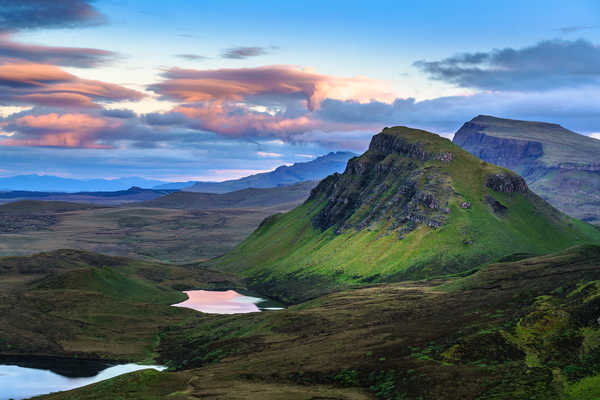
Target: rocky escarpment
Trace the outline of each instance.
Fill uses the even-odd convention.
[[[437,149],[429,149],[420,141],[410,141],[385,128],[383,132],[373,137],[369,150],[363,156],[350,159],[344,174],[335,174],[322,181],[312,192],[309,200],[325,200],[325,205],[313,218],[313,226],[321,231],[334,227],[337,235],[351,229],[358,230],[385,227],[387,232],[397,231],[399,238],[423,225],[435,229],[447,224],[451,198],[458,198],[460,204],[470,204],[467,200],[456,196],[446,167],[454,161],[454,152]],[[527,193],[529,189],[523,178],[508,172],[489,173],[484,182],[485,186],[497,192],[506,193]],[[487,200],[495,212],[507,208]]]
[[[456,133],[454,137],[453,142],[477,157],[493,164],[503,166],[519,173],[523,173],[532,168],[537,164],[539,159],[544,153],[542,143],[536,141],[504,138],[500,138],[483,134],[487,125],[476,122],[466,122]]]
[[[373,137],[370,147],[364,154],[349,161],[343,173],[329,176],[314,189],[306,202],[288,213],[276,215],[264,221],[256,231],[231,252],[211,262],[213,267],[244,277],[249,288],[288,302],[307,299],[347,286],[399,280],[429,278],[464,272],[489,261],[515,253],[537,254],[600,238],[600,231],[565,216],[529,190],[524,180],[511,171],[482,161],[444,138],[429,132],[403,127],[393,127],[385,130]]]
[[[313,219],[314,228],[324,231],[335,225],[337,234],[350,229],[358,230],[383,225],[388,231],[398,231],[400,236],[413,230],[420,224],[436,229],[446,223],[449,211],[448,204],[452,191],[448,175],[436,164],[444,164],[452,162],[454,153],[429,151],[420,143],[412,143],[400,137],[390,134],[385,130],[374,137],[367,153],[362,156],[350,159],[344,174],[335,174],[322,181],[312,192],[311,199],[326,199],[326,204]]]
[[[508,168],[522,175],[531,189],[558,209],[574,217],[593,223],[600,223],[600,147],[600,141],[566,130],[559,125],[538,122],[520,121],[496,118],[488,116],[479,116],[464,124],[456,133],[453,142],[474,155],[488,162]]]

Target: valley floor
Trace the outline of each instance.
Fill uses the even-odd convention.
[[[117,393],[125,399],[171,398],[176,399],[307,399],[353,399],[370,398],[393,399],[596,399],[600,397],[600,327],[598,323],[600,304],[600,246],[583,246],[547,256],[528,258],[518,255],[487,267],[467,277],[455,280],[385,284],[347,290],[311,300],[283,311],[225,316],[198,314],[193,318],[161,328],[157,360],[170,366],[172,372],[162,373],[143,371],[70,392],[41,397],[45,400],[114,398]]]

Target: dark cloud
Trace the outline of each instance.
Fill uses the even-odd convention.
[[[111,61],[116,58],[116,53],[105,50],[89,48],[58,47],[52,46],[44,46],[19,43],[11,40],[7,34],[0,37],[0,61],[9,62],[15,60],[75,67],[86,68],[94,67]]]
[[[104,109],[106,110],[102,110],[102,115],[108,117],[122,119],[131,119],[136,117],[137,116],[133,111],[126,109],[112,109],[108,110]]]
[[[419,61],[413,64],[434,79],[457,85],[461,87],[505,91],[551,90],[556,88],[575,87],[600,84],[600,47],[586,40],[567,41],[563,40],[550,40],[541,42],[533,46],[517,49],[508,48],[482,53],[465,53],[439,61]]]
[[[208,59],[209,58],[201,55],[193,54],[177,54],[176,57],[187,60],[188,61],[204,61]]]
[[[149,113],[142,116],[143,121],[149,125],[154,126],[177,126],[181,125],[185,123],[187,119],[183,114],[175,112],[169,112],[165,113]]]
[[[232,47],[224,50],[222,54],[222,58],[231,59],[244,59],[246,58],[260,56],[268,54],[273,47],[268,48],[262,47]]]
[[[103,24],[106,18],[92,5],[93,1],[86,0],[0,0],[0,31],[13,31],[27,29],[52,28],[65,28]]]

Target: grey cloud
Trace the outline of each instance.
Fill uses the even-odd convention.
[[[569,34],[577,32],[582,31],[599,28],[599,26],[581,25],[574,25],[572,26],[567,26],[559,28],[558,30],[564,34]]]
[[[68,28],[72,27],[96,25],[101,24],[105,22],[105,17],[92,5],[93,1],[87,0],[62,0],[58,1],[40,0],[0,0],[0,31],[12,31],[26,29],[53,28]]]
[[[251,57],[260,56],[268,54],[273,47],[269,48],[261,47],[235,47],[229,48],[224,50],[222,54],[222,58],[231,59],[243,59]]]
[[[176,57],[190,61],[203,61],[208,59],[209,58],[201,55],[193,54],[177,54]]]
[[[12,59],[23,60],[35,63],[40,63],[87,68],[93,67],[110,62],[116,58],[117,54],[111,51],[91,48],[80,48],[32,45],[12,41],[7,38],[0,37],[0,60],[10,60]]]
[[[543,41],[533,46],[517,49],[507,48],[495,50],[485,53],[464,53],[438,61],[418,61],[413,64],[434,79],[457,85],[461,87],[505,91],[549,90],[560,88],[600,84],[600,47],[586,40],[581,39],[576,41],[558,40]]]
[[[120,119],[131,119],[136,117],[136,115],[133,111],[126,109],[112,109],[108,110],[104,109],[101,114],[103,115],[103,116]]]

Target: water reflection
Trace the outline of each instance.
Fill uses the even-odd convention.
[[[272,301],[257,297],[243,295],[233,290],[221,291],[193,290],[184,292],[189,298],[185,301],[172,306],[188,308],[206,313],[217,314],[230,314],[259,312],[262,310],[279,310],[284,308]]]

